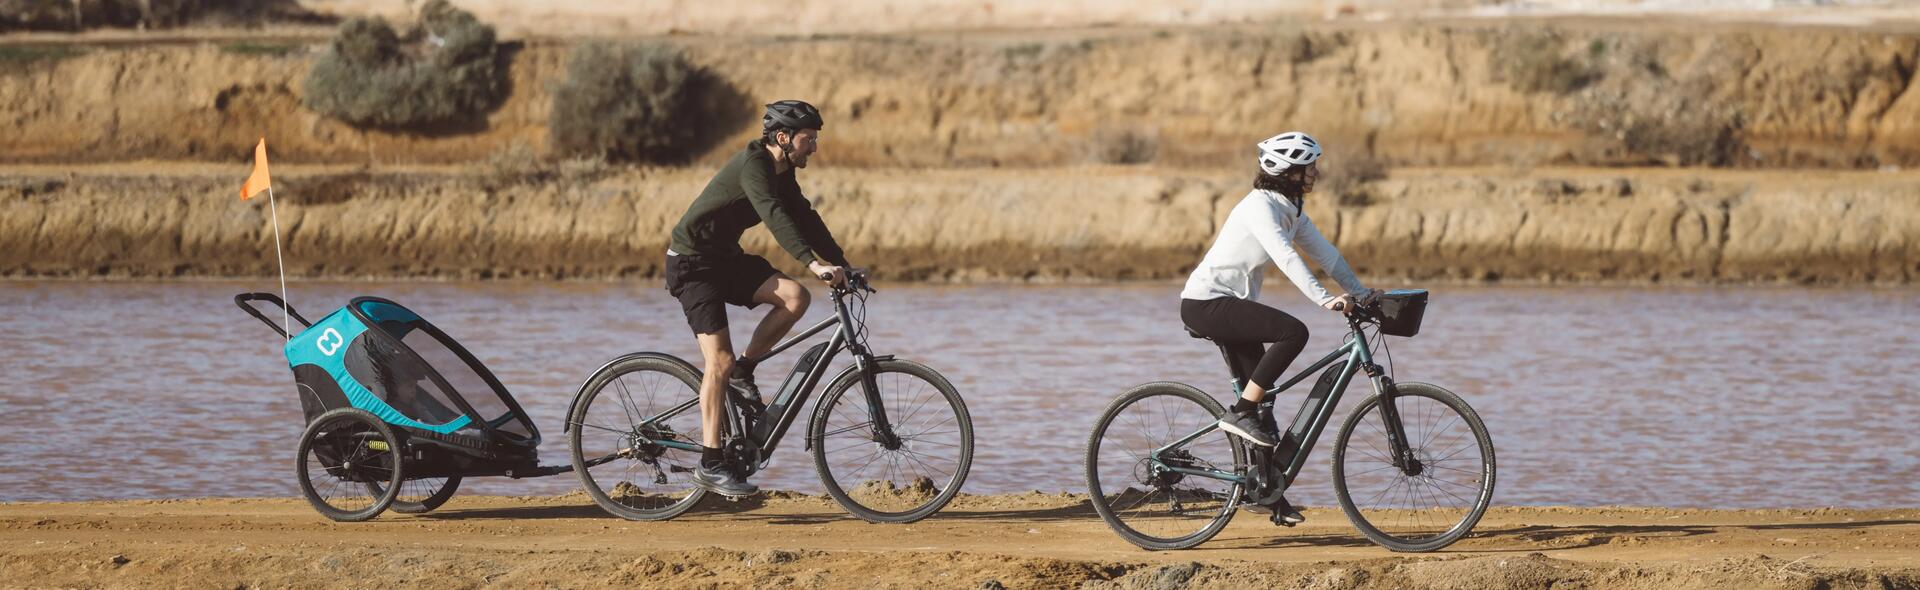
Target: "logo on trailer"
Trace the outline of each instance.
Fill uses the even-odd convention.
[[[325,355],[330,357],[334,355],[344,343],[343,337],[334,328],[327,328],[316,341],[317,348]]]

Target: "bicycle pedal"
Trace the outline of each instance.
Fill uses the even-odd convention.
[[[1291,528],[1296,527],[1298,523],[1289,522],[1283,519],[1282,515],[1276,512],[1272,512],[1271,511],[1269,521],[1276,525]]]

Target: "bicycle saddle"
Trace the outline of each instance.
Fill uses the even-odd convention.
[[[1188,335],[1193,338],[1199,339],[1212,340],[1212,338],[1200,334],[1196,332],[1189,327],[1183,327]]]

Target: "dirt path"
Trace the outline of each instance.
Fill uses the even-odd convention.
[[[1279,529],[1246,513],[1216,539],[1196,550],[1158,553],[1139,551],[1112,534],[1078,496],[1033,494],[963,498],[942,515],[913,525],[871,525],[849,518],[826,498],[780,494],[775,499],[739,504],[712,502],[673,522],[637,524],[608,517],[583,497],[461,497],[429,516],[384,515],[371,523],[336,524],[323,520],[298,499],[212,499],[0,505],[0,587],[329,587],[422,584],[439,587],[622,586],[993,587],[1104,587],[1135,588],[1226,587],[1386,588],[1391,587],[1525,588],[1558,585],[1641,588],[1708,587],[1920,588],[1920,509],[1711,511],[1627,508],[1499,508],[1487,515],[1474,535],[1440,555],[1395,555],[1365,542],[1336,509],[1308,510],[1309,523],[1294,529]]]

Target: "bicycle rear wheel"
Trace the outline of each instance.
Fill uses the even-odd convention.
[[[636,356],[612,362],[592,376],[566,419],[572,464],[588,495],[607,512],[631,520],[666,520],[692,509],[705,493],[690,480],[701,452],[660,444],[661,440],[695,448],[702,442],[700,413],[697,404],[700,378],[682,362],[653,356]]]
[[[1244,488],[1237,482],[1171,471],[1168,467],[1211,471],[1236,477],[1249,471],[1244,449],[1217,428],[1185,444],[1162,451],[1158,462],[1151,460],[1151,453],[1214,424],[1225,411],[1216,401],[1191,386],[1166,381],[1140,385],[1117,398],[1100,417],[1089,439],[1086,455],[1086,477],[1092,504],[1103,520],[1125,540],[1148,550],[1186,549],[1210,540],[1231,521]]]
[[[1333,478],[1341,508],[1358,529],[1372,541],[1397,552],[1427,552],[1446,547],[1469,533],[1489,506],[1495,482],[1494,449],[1482,420],[1461,398],[1439,387],[1422,383],[1400,383],[1396,405],[1415,463],[1410,469],[1395,465],[1379,407],[1381,401],[1377,394],[1363,401],[1342,425],[1332,461]]]

